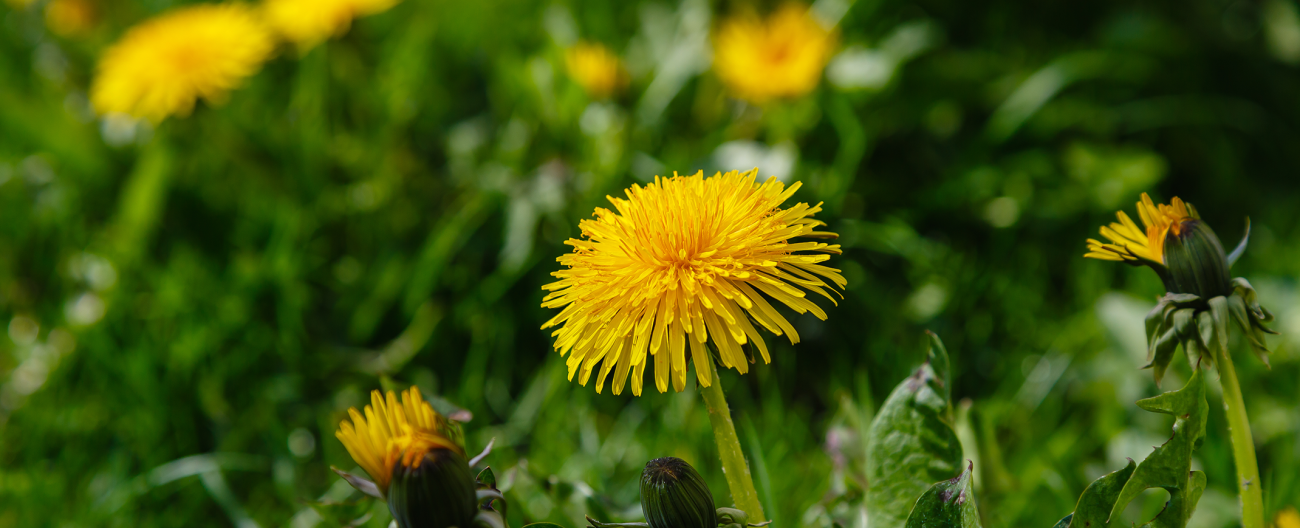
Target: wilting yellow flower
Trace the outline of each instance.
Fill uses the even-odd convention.
[[[805,6],[791,4],[785,6],[763,21],[751,15],[735,17],[723,23],[714,38],[714,67],[719,77],[735,96],[756,103],[762,103],[775,98],[796,97],[812,91],[819,83],[823,70],[831,55],[835,38],[832,32],[813,19]]]
[[[218,103],[245,78],[255,73],[274,50],[274,40],[270,32],[262,25],[252,9],[241,4],[200,4],[173,10],[133,27],[101,57],[91,91],[91,102],[100,114],[119,113],[159,121],[170,115],[188,115],[199,97]]]
[[[374,480],[381,492],[387,492],[395,465],[400,461],[404,467],[418,468],[427,453],[435,449],[449,449],[464,458],[465,453],[450,422],[423,400],[417,387],[402,392],[400,405],[394,392],[389,391],[385,398],[377,389],[371,393],[371,405],[364,407],[364,416],[354,408],[349,408],[350,422],[343,420],[335,434],[352,457]]]
[[[347,32],[353,19],[386,11],[397,4],[400,0],[265,0],[263,7],[266,20],[283,38],[298,45],[302,49],[309,48],[331,37],[342,35]]]
[[[581,42],[567,49],[565,55],[565,63],[568,74],[576,82],[593,98],[603,98],[612,95],[626,86],[628,80],[626,72],[618,56],[606,47],[597,43]]]
[[[1300,528],[1300,514],[1295,507],[1289,507],[1278,512],[1275,518],[1274,524],[1274,528]]]
[[[1164,264],[1164,243],[1167,236],[1171,231],[1176,235],[1180,234],[1184,220],[1200,219],[1194,207],[1175,196],[1169,205],[1161,204],[1154,204],[1148,194],[1143,193],[1137,205],[1139,215],[1146,230],[1140,229],[1123,210],[1117,212],[1118,222],[1102,227],[1100,231],[1102,236],[1108,239],[1112,243],[1104,243],[1091,238],[1087,240],[1088,251],[1085,257],[1114,261],[1134,261],[1145,260]]]
[[[45,18],[47,27],[56,34],[66,37],[81,34],[89,30],[94,26],[98,15],[96,7],[91,0],[53,0],[45,7]]]
[[[655,382],[660,392],[666,392],[670,377],[677,392],[685,388],[688,346],[701,386],[712,385],[706,342],[711,338],[723,365],[745,374],[750,360],[741,346],[751,342],[769,363],[768,348],[750,318],[769,331],[799,342],[795,328],[767,301],[768,296],[802,314],[809,312],[824,320],[827,316],[798,286],[835,301],[824,288],[844,288],[847,283],[837,270],[818,264],[841,252],[839,246],[812,241],[790,242],[797,237],[828,239],[838,235],[813,230],[825,224],[811,217],[822,208],[801,202],[783,210],[780,206],[801,186],[797,182],[788,187],[773,178],[758,184],[756,169],[742,174],[735,171],[705,179],[702,171],[690,176],[658,177],[647,187],[635,185],[626,190],[627,199],[607,197],[617,211],[597,207],[594,219],[580,222],[583,238],[566,241],[575,250],[556,259],[565,267],[551,275],[561,279],[545,286],[544,308],[564,308],[541,328],[564,325],[553,333],[556,349],[568,357],[569,380],[580,370],[579,382],[585,385],[597,364],[603,361],[596,387],[598,393],[614,367],[613,392],[619,395],[631,371],[633,393],[640,396],[644,369],[653,357]]]

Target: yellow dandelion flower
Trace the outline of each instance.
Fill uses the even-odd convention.
[[[626,87],[628,80],[626,72],[618,56],[606,47],[597,43],[581,42],[565,51],[565,63],[568,74],[576,82],[593,98],[604,98],[614,94]]]
[[[348,410],[352,422],[342,421],[336,434],[354,460],[372,477],[381,492],[387,492],[395,466],[399,461],[404,467],[418,468],[428,452],[437,449],[449,449],[464,458],[465,454],[453,425],[423,400],[417,387],[402,392],[400,404],[394,392],[390,391],[384,396],[377,390],[371,393],[371,405],[365,406],[364,415],[353,407]]]
[[[756,103],[763,103],[773,99],[801,96],[813,90],[819,82],[823,71],[832,53],[835,35],[813,18],[805,6],[790,4],[778,10],[765,21],[751,15],[735,17],[722,23],[714,38],[714,69],[719,77],[735,96]]]
[[[259,21],[253,10],[241,4],[201,4],[176,9],[133,27],[101,57],[91,91],[91,103],[100,114],[121,113],[158,122],[170,115],[188,115],[199,97],[211,102],[219,102],[245,78],[255,73],[274,50],[274,39]]]
[[[298,45],[300,49],[308,49],[329,38],[341,35],[347,32],[353,19],[387,11],[401,0],[265,0],[263,7],[265,18],[270,26],[286,40]]]
[[[1274,528],[1300,528],[1300,514],[1295,507],[1287,507],[1286,509],[1279,511],[1276,515],[1274,523]]]
[[[1155,204],[1147,194],[1143,193],[1137,205],[1139,215],[1145,229],[1140,229],[1123,210],[1117,212],[1118,221],[1100,229],[1101,235],[1111,241],[1107,244],[1094,239],[1087,240],[1088,252],[1085,257],[1104,260],[1140,263],[1147,261],[1164,264],[1164,245],[1168,233],[1180,235],[1185,221],[1200,219],[1194,207],[1175,196],[1169,205]]]
[[[823,223],[811,217],[822,208],[802,203],[780,208],[801,185],[796,182],[788,187],[773,178],[758,184],[757,169],[744,173],[733,171],[705,179],[702,171],[690,176],[658,177],[646,187],[635,185],[625,191],[627,198],[607,197],[616,211],[596,208],[593,219],[580,222],[583,238],[568,240],[574,251],[557,259],[565,268],[551,275],[561,279],[545,286],[544,308],[564,308],[541,328],[564,325],[553,332],[556,349],[567,358],[570,381],[577,372],[584,387],[598,363],[602,363],[596,387],[598,393],[613,370],[612,392],[619,395],[630,374],[633,393],[640,396],[645,368],[653,358],[655,383],[660,392],[666,392],[670,378],[676,391],[685,388],[688,347],[701,386],[712,385],[707,342],[711,339],[722,365],[746,373],[750,361],[742,347],[750,343],[770,362],[767,346],[751,320],[776,335],[786,335],[793,344],[800,340],[795,328],[767,300],[773,299],[801,314],[809,312],[824,320],[827,314],[807,297],[802,288],[836,301],[825,289],[845,288],[846,282],[837,270],[820,264],[841,251],[839,246],[813,241],[790,241],[797,237],[832,239],[836,234],[814,230]]]
[[[98,18],[98,14],[95,4],[90,0],[53,0],[45,7],[45,17],[46,25],[53,33],[66,37],[80,35],[92,29]]]

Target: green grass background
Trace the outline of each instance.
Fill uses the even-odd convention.
[[[923,329],[937,331],[952,351],[960,430],[987,527],[1049,526],[1070,511],[1086,483],[1163,443],[1171,423],[1132,404],[1159,391],[1145,371],[1141,316],[1163,289],[1148,270],[1083,259],[1084,240],[1145,192],[1192,201],[1231,248],[1251,217],[1251,246],[1232,274],[1249,278],[1278,317],[1271,371],[1233,342],[1259,452],[1268,513],[1300,502],[1300,292],[1300,18],[1293,0],[1101,2],[820,1],[817,10],[840,19],[840,50],[816,92],[764,108],[734,102],[708,68],[708,30],[742,2],[407,1],[304,55],[287,48],[227,101],[151,128],[115,125],[93,117],[85,100],[97,54],[131,25],[180,1],[102,2],[104,17],[85,37],[57,38],[43,28],[40,7],[0,10],[0,315],[8,336],[0,336],[0,526],[327,526],[371,512],[367,526],[387,526],[384,507],[357,499],[328,466],[355,467],[333,433],[349,406],[362,406],[370,389],[420,385],[443,408],[473,412],[465,427],[471,452],[495,438],[491,464],[510,502],[510,523],[640,520],[636,480],[647,459],[669,455],[685,458],[705,476],[720,504],[730,504],[702,401],[696,392],[615,396],[571,383],[541,324],[554,314],[538,306],[564,241],[605,197],[659,174],[759,167],[764,176],[791,162],[800,201],[825,202],[823,218],[842,238],[846,297],[825,322],[791,314],[804,340],[796,347],[775,338],[772,364],[721,375],[765,506],[778,526],[864,526],[862,437],[876,404],[922,359]],[[1234,471],[1216,379],[1211,379],[1209,434],[1195,461],[1210,479],[1192,526],[1227,527],[1237,522]],[[602,41],[626,57],[632,85],[612,101],[591,101],[563,72],[563,49],[577,38]],[[1152,491],[1129,512],[1132,521],[1159,510],[1164,493]],[[1179,387],[1190,371],[1178,358],[1164,388]]]

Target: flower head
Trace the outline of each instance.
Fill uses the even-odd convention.
[[[643,471],[640,483],[640,498],[644,516],[650,528],[718,528],[717,514],[712,495],[701,475],[690,465],[683,460],[675,457],[664,457],[649,461]]]
[[[133,27],[101,57],[91,91],[91,102],[99,113],[121,113],[158,122],[170,115],[187,115],[200,97],[212,102],[223,100],[229,91],[258,70],[274,49],[274,40],[250,8],[240,4],[201,4],[176,9]]]
[[[722,23],[714,38],[714,67],[720,79],[737,97],[756,103],[763,103],[773,99],[801,96],[813,90],[817,85],[833,50],[835,38],[833,33],[812,17],[805,6],[790,4],[781,8],[766,20],[760,20],[752,15],[735,17]]]
[[[384,396],[377,390],[371,393],[371,405],[364,407],[364,415],[353,408],[348,409],[351,421],[342,421],[336,434],[354,460],[371,476],[381,492],[386,492],[399,462],[402,468],[419,468],[429,453],[437,449],[447,449],[463,459],[465,455],[458,429],[423,400],[417,387],[402,392],[400,404],[394,392],[390,391]]]
[[[1106,260],[1139,263],[1146,261],[1164,264],[1164,246],[1166,237],[1171,232],[1176,235],[1181,233],[1186,222],[1199,219],[1196,209],[1175,196],[1169,204],[1154,204],[1147,193],[1143,193],[1137,205],[1139,215],[1145,229],[1140,229],[1123,210],[1117,212],[1118,222],[1102,227],[1099,233],[1111,242],[1105,243],[1092,239],[1087,240],[1088,252],[1084,257]]]
[[[581,42],[565,50],[565,65],[569,76],[576,82],[593,98],[604,98],[614,94],[625,87],[628,81],[627,74],[618,56],[602,44],[586,42]]]
[[[557,259],[565,268],[551,274],[560,279],[544,287],[549,292],[541,306],[564,309],[541,328],[563,325],[553,332],[556,350],[568,356],[569,380],[578,372],[584,386],[598,363],[602,365],[596,387],[600,392],[608,375],[614,370],[613,392],[620,394],[630,372],[633,393],[640,396],[645,368],[653,358],[655,383],[660,392],[666,392],[670,378],[676,391],[685,389],[688,347],[701,385],[712,383],[708,343],[710,336],[722,365],[746,373],[754,355],[744,345],[757,348],[765,363],[770,361],[767,345],[752,322],[797,344],[799,337],[793,326],[767,300],[771,298],[799,313],[810,312],[824,320],[827,314],[807,297],[802,288],[836,301],[825,289],[845,288],[846,282],[837,270],[819,264],[840,253],[839,246],[815,241],[791,241],[796,237],[835,238],[836,234],[814,230],[823,223],[811,217],[822,209],[802,202],[782,210],[781,205],[793,195],[801,184],[785,185],[773,178],[759,184],[756,169],[745,173],[734,171],[705,178],[702,171],[690,176],[658,177],[646,187],[635,185],[625,191],[627,199],[608,197],[615,210],[596,208],[595,219],[580,222],[583,238],[568,240],[574,251]]]
[[[263,7],[264,16],[270,26],[285,39],[297,45],[303,50],[308,49],[329,38],[347,33],[353,19],[363,16],[381,13],[396,5],[400,0],[265,0]]]

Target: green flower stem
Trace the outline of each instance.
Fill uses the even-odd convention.
[[[753,523],[766,520],[730,414],[730,410],[721,387],[721,381],[711,361],[705,361],[709,369],[714,370],[711,374],[712,382],[708,387],[702,387],[701,391],[709,411],[709,416],[726,478],[733,499],[737,507],[745,512]]]
[[[1238,379],[1230,356],[1225,347],[1214,347],[1217,351],[1217,360],[1223,391],[1223,396],[1229,427],[1241,503],[1243,528],[1265,528],[1261,486],[1253,439]]]

